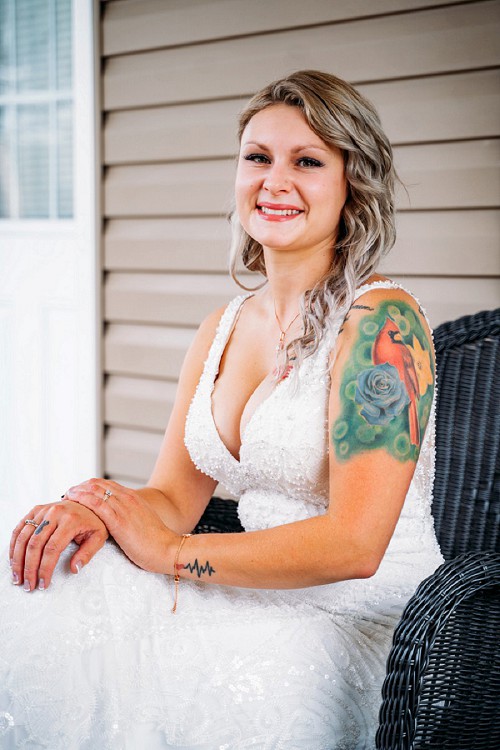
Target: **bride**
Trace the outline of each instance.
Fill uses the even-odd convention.
[[[32,507],[16,526],[0,584],[0,747],[111,750],[147,748],[366,750],[374,747],[381,685],[395,624],[416,586],[442,562],[430,515],[434,452],[434,363],[431,333],[424,313],[412,295],[375,271],[378,263],[395,241],[392,152],[373,106],[346,82],[324,72],[300,71],[263,88],[242,111],[233,217],[232,270],[239,256],[247,268],[266,277],[259,290],[241,295],[203,321],[182,368],[175,405],[151,479],[145,489],[133,490],[104,478],[94,478],[68,489],[61,501]],[[239,514],[246,533],[191,535],[219,481],[239,498]]]

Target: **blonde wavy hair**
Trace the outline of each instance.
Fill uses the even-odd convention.
[[[306,291],[300,300],[303,334],[288,344],[286,350],[286,363],[295,358],[300,362],[315,352],[326,332],[336,330],[345,317],[353,302],[356,289],[373,274],[380,260],[391,248],[395,241],[394,204],[394,187],[397,177],[393,164],[392,149],[374,106],[348,83],[330,74],[312,70],[295,72],[266,86],[252,98],[240,114],[238,134],[240,140],[246,126],[254,115],[273,104],[284,103],[300,110],[310,128],[328,145],[341,149],[344,155],[347,189],[347,199],[341,214],[331,267],[312,289]],[[252,290],[236,278],[236,264],[240,257],[246,269],[266,275],[263,247],[243,229],[235,210],[230,214],[232,233],[230,256],[230,275],[242,289]]]

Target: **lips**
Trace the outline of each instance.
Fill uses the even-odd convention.
[[[287,204],[276,204],[262,203],[257,205],[258,215],[264,219],[274,221],[283,221],[292,219],[303,213],[303,210],[295,206]]]

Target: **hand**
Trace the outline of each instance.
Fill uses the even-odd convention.
[[[181,537],[166,527],[162,520],[142,497],[133,490],[108,480],[93,480],[89,487],[89,491],[69,492],[70,498],[90,510],[100,518],[114,539],[131,561],[145,570],[162,573],[172,573],[174,555]],[[106,489],[110,494],[106,495]]]
[[[95,514],[75,502],[65,501],[36,506],[26,514],[13,531],[9,550],[13,583],[24,586],[27,591],[33,590],[38,585],[40,589],[46,589],[50,584],[53,572],[61,554],[72,540],[80,546],[71,559],[70,568],[73,573],[77,573],[96,553],[104,544],[109,535],[105,525]],[[26,525],[26,519],[34,522]]]

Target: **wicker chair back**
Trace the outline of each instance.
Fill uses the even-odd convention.
[[[437,367],[436,472],[433,509],[437,535],[444,557],[449,560],[464,552],[485,550],[500,551],[500,309],[482,312],[440,325],[434,333]]]

